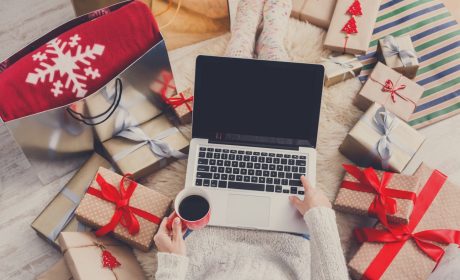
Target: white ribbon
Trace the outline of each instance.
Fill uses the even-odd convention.
[[[413,64],[412,58],[416,58],[416,54],[411,50],[403,49],[401,49],[398,43],[394,37],[390,35],[387,35],[383,40],[383,45],[382,49],[384,57],[389,57],[397,55],[399,56],[401,60],[404,67],[410,66],[414,65]]]
[[[342,76],[342,80],[346,79],[345,78],[346,73],[350,73],[353,77],[357,76],[353,70],[353,66],[354,68],[353,62],[359,60],[355,57],[352,59],[345,61],[341,61],[337,59],[338,58],[331,55],[327,58],[321,58],[321,61],[333,67],[336,67],[337,71],[341,71],[346,70],[343,74]],[[327,67],[326,64],[325,67]]]
[[[398,120],[393,114],[388,111],[383,107],[378,109],[373,118],[373,122],[375,126],[381,135],[376,147],[378,155],[379,155],[382,161],[382,165],[383,169],[388,169],[389,165],[389,161],[392,155],[392,148],[391,150],[392,142],[391,135],[392,131],[398,124]]]

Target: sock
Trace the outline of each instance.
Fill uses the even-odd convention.
[[[264,4],[266,0],[240,0],[238,4],[237,11],[230,41],[225,52],[225,56],[233,57],[250,58],[254,57],[255,40],[257,29],[262,20]]]
[[[287,31],[289,18],[292,8],[292,0],[266,0],[263,12],[263,29],[257,43],[256,49],[258,54],[259,59],[267,60],[288,61],[290,60],[284,46],[284,41]]]

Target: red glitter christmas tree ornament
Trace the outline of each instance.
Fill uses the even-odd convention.
[[[105,267],[111,269],[111,270],[121,265],[115,257],[107,250],[103,249],[102,252],[102,261],[103,267]]]
[[[342,29],[342,32],[346,33],[347,35],[350,34],[358,33],[355,17],[351,17],[350,19],[345,25]]]
[[[359,0],[355,0],[349,8],[348,7],[347,14],[354,16],[359,16],[363,14],[362,12],[361,3],[360,4]]]

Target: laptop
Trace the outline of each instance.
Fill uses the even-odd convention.
[[[303,199],[304,191],[299,178],[304,174],[314,186],[316,162],[316,147],[325,69],[320,65],[205,56],[199,56],[196,61],[196,68],[192,130],[186,178],[186,188],[199,188],[206,191],[213,208],[209,225],[297,233],[302,234],[307,233],[306,225],[298,211],[291,204],[288,197],[295,194]]]

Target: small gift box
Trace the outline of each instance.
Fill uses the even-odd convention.
[[[74,280],[74,279],[66,264],[64,259],[62,258],[48,270],[43,273],[36,278],[36,280]]]
[[[152,120],[143,124],[138,127],[131,127],[123,131],[113,138],[103,143],[103,147],[111,157],[118,169],[124,174],[132,174],[134,178],[138,178],[147,175],[164,166],[173,159],[177,158],[181,159],[187,157],[184,153],[188,148],[189,142],[176,127],[173,126],[164,115],[160,115]]]
[[[378,63],[365,84],[354,100],[354,104],[360,109],[364,111],[374,102],[381,104],[387,109],[403,120],[408,122],[416,106],[424,91],[424,88],[413,81],[409,79],[385,65],[381,63]]]
[[[405,175],[375,170],[371,168],[362,169],[352,165],[343,165],[347,172],[345,175],[334,203],[334,208],[337,210],[357,215],[377,217],[381,220],[387,221],[394,224],[408,224],[417,192],[419,188],[419,178]]]
[[[155,105],[152,96],[147,92],[143,92],[135,88],[127,79],[119,78],[121,82],[117,84],[116,80],[111,81],[108,85],[101,90],[101,94],[96,94],[89,97],[85,100],[89,117],[105,116],[103,115],[113,105],[115,100],[119,97],[119,102],[113,114],[106,119],[99,120],[97,117],[94,121],[98,123],[93,127],[98,138],[101,142],[108,140],[126,128],[139,125],[161,114],[161,110]]]
[[[382,59],[385,63],[389,67],[411,79],[415,77],[418,69],[419,68],[419,64],[416,52],[410,36],[406,35],[398,37],[394,37],[390,35],[379,40],[379,49]]]
[[[74,217],[74,212],[80,202],[92,180],[100,167],[110,168],[110,163],[98,154],[94,153],[89,159],[76,173],[65,186],[37,217],[32,223],[31,226],[37,233],[41,237],[57,248],[58,246],[56,239],[61,231],[85,231],[89,230],[88,228],[77,221]]]
[[[445,246],[452,242],[460,245],[460,210],[458,212],[460,196],[460,187],[455,185],[448,181],[445,175],[422,164],[414,175],[419,177],[422,187],[419,193],[408,225],[388,225],[386,230],[380,223],[374,228],[362,228],[355,231],[356,236],[360,242],[364,242],[357,252],[349,262],[351,276],[355,279],[380,279],[384,280],[405,279],[411,280],[422,279],[427,279],[443,255]]]
[[[150,88],[153,92],[157,94],[163,99],[163,95],[164,97],[165,98],[169,98],[176,95],[177,93],[173,75],[170,71],[164,70],[162,70],[154,81],[151,83]]]
[[[93,233],[85,233],[63,232],[59,237],[59,243],[67,266],[75,280],[89,280],[93,279],[102,280],[145,280],[146,277],[142,269],[135,256],[130,248],[113,239],[106,237],[101,237],[97,238]]]
[[[157,192],[139,184],[129,179],[125,176],[121,176],[107,169],[101,167],[98,171],[75,213],[78,220],[83,223],[97,229],[96,236],[102,236],[111,232],[117,238],[124,241],[132,246],[144,251],[148,251],[152,243],[154,234],[155,234],[162,219],[165,215],[171,203],[171,199]]]
[[[365,113],[347,135],[344,141],[339,148],[342,154],[355,163],[360,166],[371,166],[378,169],[389,170],[396,172],[401,173],[420,147],[425,139],[423,135],[407,124],[399,119],[379,104],[374,103]]]
[[[342,0],[337,2],[324,44],[326,48],[339,52],[353,54],[365,54],[368,49],[372,35],[380,4],[380,0]],[[316,11],[321,9],[315,8]],[[320,4],[322,10],[322,4]]]
[[[362,64],[355,56],[349,55],[341,55],[337,56],[331,56],[327,58],[322,58],[322,64],[325,68],[325,86],[328,87],[346,80],[357,76],[362,68]]]
[[[328,30],[337,0],[292,0],[292,11],[291,15],[292,17],[302,21],[307,21],[313,24]]]

